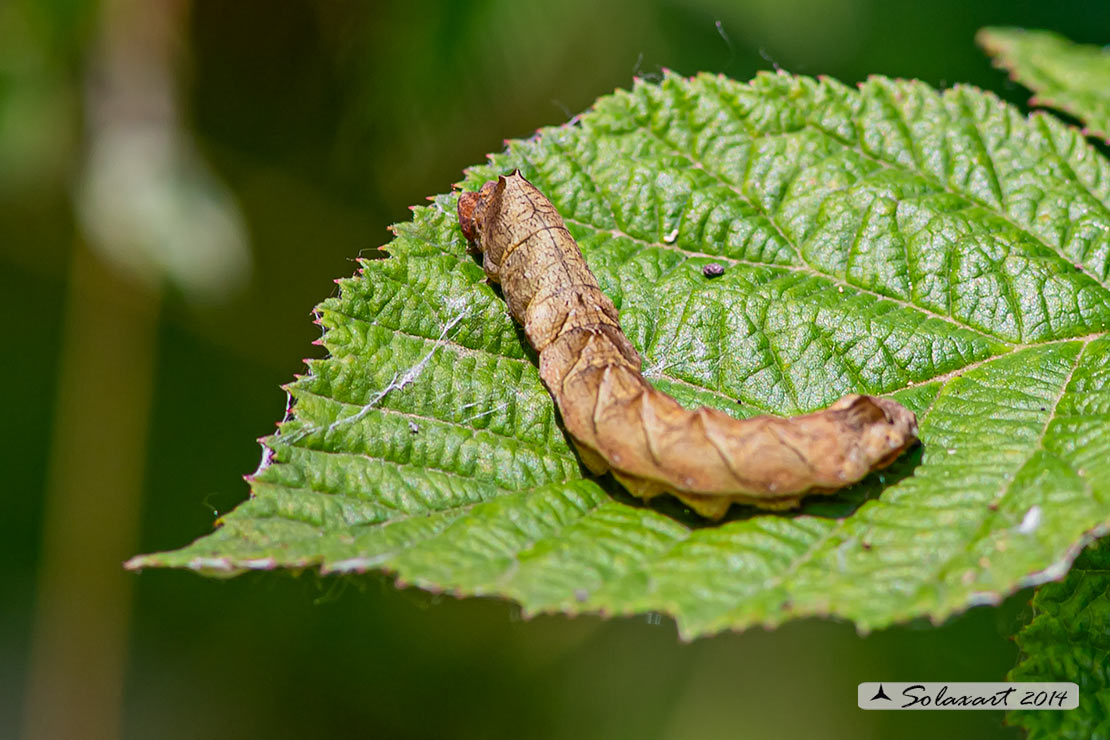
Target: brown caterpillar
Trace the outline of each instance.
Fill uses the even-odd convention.
[[[484,270],[490,280],[500,283],[511,315],[521,325],[539,357],[540,376],[556,403],[584,464],[596,475],[609,471],[634,495],[646,499],[669,492],[706,518],[720,519],[734,501],[774,510],[796,507],[804,494],[833,492],[892,462],[917,439],[916,415],[892,399],[848,394],[823,411],[789,418],[763,415],[740,421],[712,408],[684,409],[671,397],[653,388],[640,374],[641,358],[621,330],[615,306],[601,290],[554,205],[517,171],[484,184],[480,191],[460,194],[457,216],[464,236],[484,254]]]

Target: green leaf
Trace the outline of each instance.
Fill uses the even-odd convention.
[[[211,534],[180,550],[135,558],[130,567],[173,566],[217,574],[259,568],[315,566],[328,573],[385,569],[423,588],[513,598],[528,612],[671,613],[685,637],[814,615],[836,615],[867,629],[922,616],[936,619],[1063,574],[1078,545],[1110,524],[1110,262],[1110,166],[1077,132],[1042,114],[1027,118],[989,94],[961,86],[941,94],[918,82],[872,78],[858,92],[832,81],[765,73],[748,85],[713,76],[667,77],[601,99],[576,121],[517,142],[466,175],[465,189],[517,167],[556,203],[644,360],[647,377],[687,405],[708,404],[739,416],[815,410],[850,392],[893,395],[918,412],[923,447],[851,489],[784,515],[734,507],[730,520],[709,526],[668,498],[646,507],[607,478],[590,479],[569,448],[525,340],[466,248],[455,221],[456,196],[443,194],[396,228],[388,259],[370,260],[318,309],[329,354],[289,387],[293,408],[277,434],[264,440],[273,453],[251,478],[252,495]],[[700,270],[709,260],[728,265],[724,276],[709,281]]]
[[[1008,674],[1011,681],[1057,681],[1078,683],[1080,692],[1079,709],[1069,711],[1016,711],[1008,713],[1008,722],[1025,727],[1030,740],[1065,738],[1083,738],[1091,740],[1105,740],[1110,737],[1110,626],[1110,540],[1102,540],[1082,553],[1063,582],[1047,584],[1038,589],[1033,600],[1034,617],[1015,638],[1022,652],[1020,663]]]
[[[1110,52],[1105,47],[1077,44],[1052,32],[1014,28],[983,28],[978,35],[977,41],[993,58],[996,65],[1009,71],[1017,81],[1035,92],[1031,104],[1058,108],[1079,119],[1086,127],[1085,132],[1110,142]]]

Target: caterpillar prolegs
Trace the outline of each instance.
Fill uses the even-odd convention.
[[[464,236],[482,252],[485,275],[501,285],[511,316],[520,324],[539,357],[539,371],[585,464],[595,475],[610,471],[633,495],[645,499],[670,492],[702,516],[717,520],[734,501],[774,510],[795,507],[803,495],[835,491],[892,462],[916,441],[916,415],[893,400],[863,395],[847,395],[822,411],[788,418],[764,415],[739,421],[711,407],[687,410],[671,397],[653,387],[641,376],[641,358],[620,328],[618,310],[600,288],[553,204],[518,172],[485,183],[479,191],[460,194],[457,216]]]

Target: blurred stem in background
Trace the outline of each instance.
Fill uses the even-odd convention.
[[[119,563],[133,552],[139,515],[155,361],[158,294],[136,286],[101,261],[82,244],[77,244],[71,259],[63,341],[49,473],[35,622],[25,707],[24,737],[28,740],[79,738],[102,740],[118,737],[127,638],[130,621],[132,578],[123,573]]]
[[[245,281],[251,264],[237,207],[195,152],[179,120],[175,70],[187,8],[186,0],[107,0],[100,5],[100,34],[85,89],[86,158],[75,189],[75,208],[82,233],[71,256],[44,520],[43,544],[24,718],[25,739],[80,738],[103,740],[119,737],[132,584],[120,565],[136,548],[154,379],[159,309],[164,285],[169,281],[189,300],[221,300]]]

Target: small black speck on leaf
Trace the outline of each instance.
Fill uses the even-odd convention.
[[[725,270],[724,266],[719,263],[713,262],[705,265],[702,270],[704,276],[711,278],[723,275]]]

